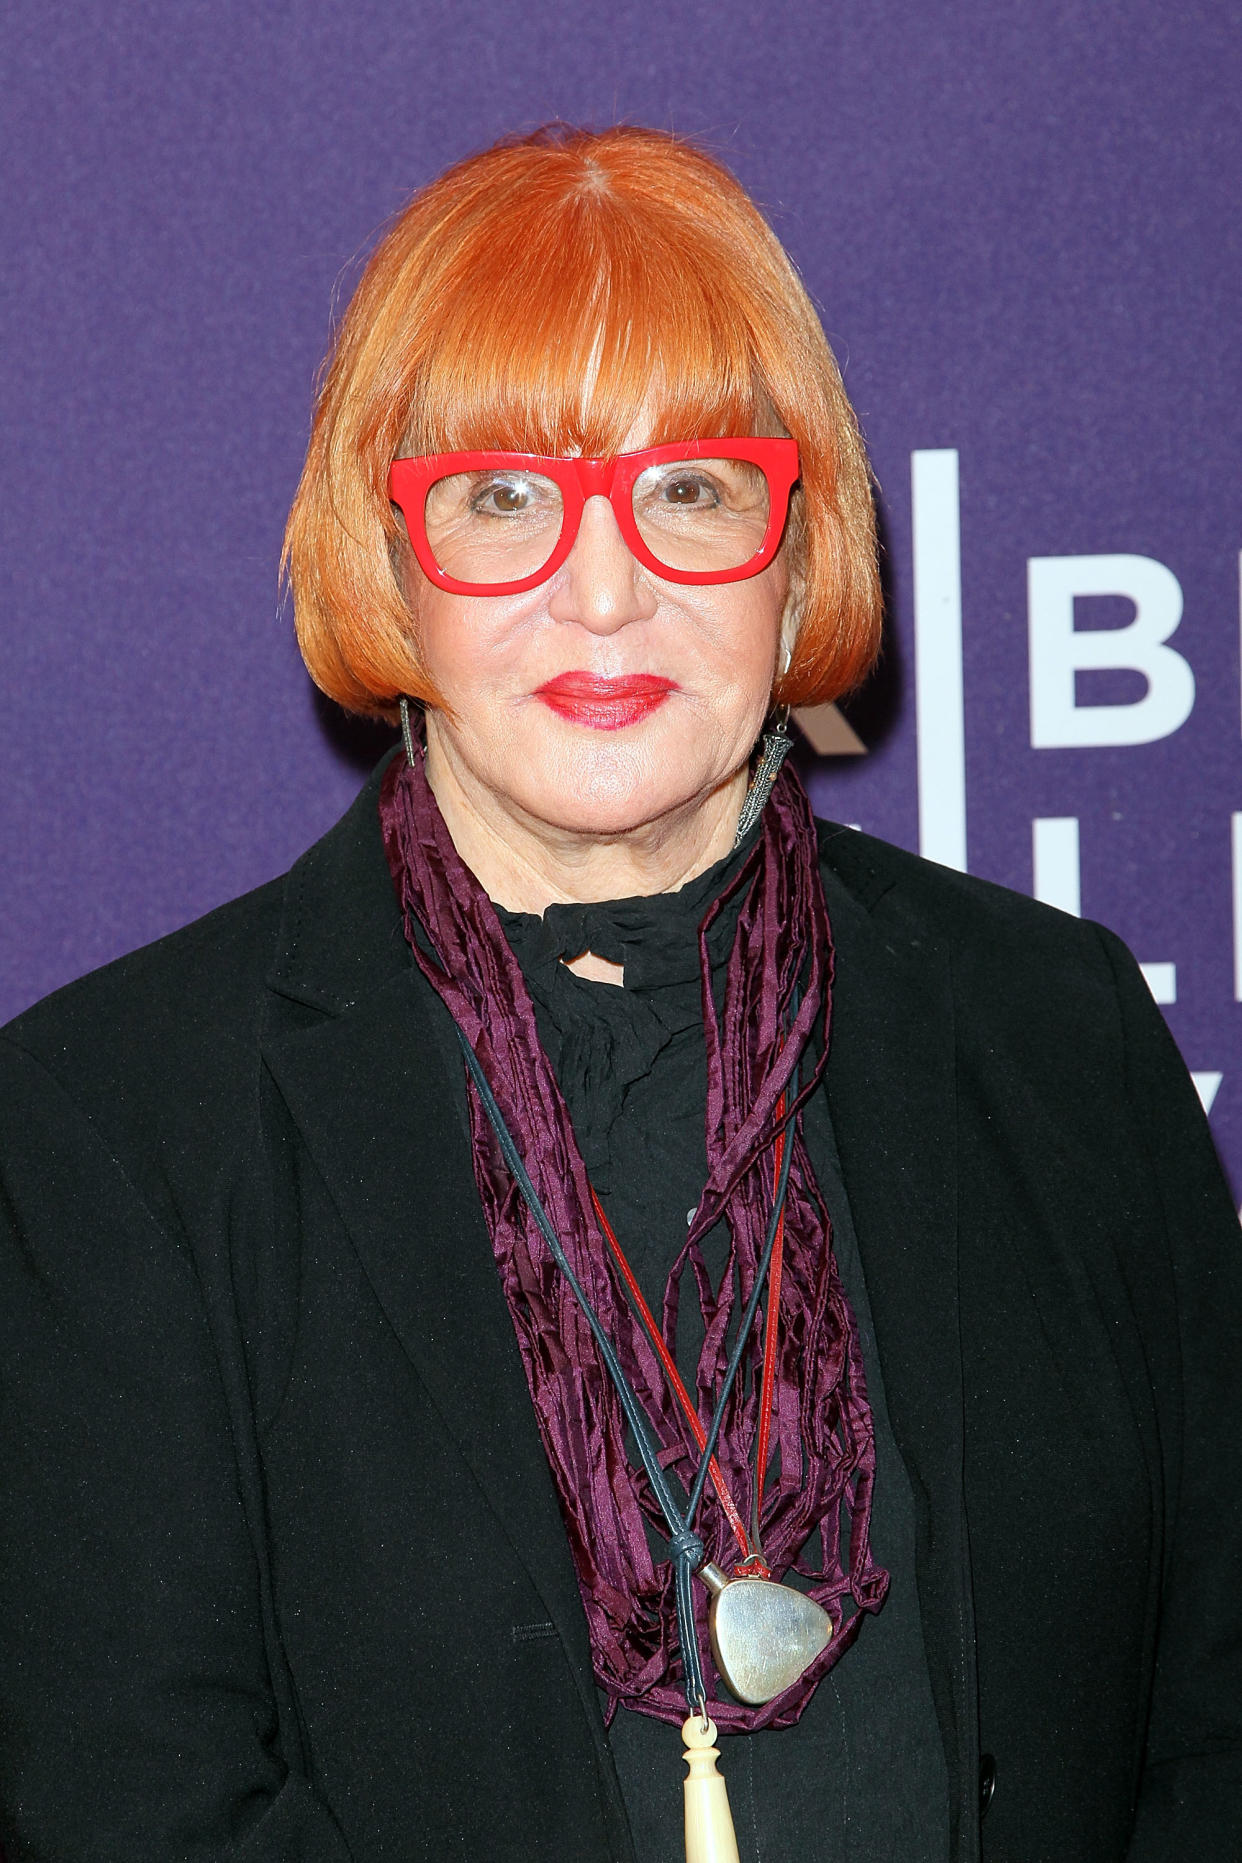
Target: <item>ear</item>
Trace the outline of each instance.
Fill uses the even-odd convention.
[[[800,590],[793,583],[791,578],[791,586],[784,605],[779,632],[776,676],[774,682],[774,693],[789,674],[801,620]]]

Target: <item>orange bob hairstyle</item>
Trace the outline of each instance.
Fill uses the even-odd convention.
[[[393,717],[400,694],[435,704],[438,698],[418,655],[418,627],[394,567],[406,539],[385,487],[390,463],[397,455],[488,448],[604,457],[619,452],[639,416],[649,424],[651,442],[786,432],[799,444],[801,468],[784,544],[792,578],[787,632],[796,634],[791,663],[773,695],[778,702],[805,705],[836,698],[864,677],[877,651],[881,608],[868,466],[855,419],[815,312],[779,241],[737,181],[713,158],[669,134],[631,127],[591,132],[557,127],[497,145],[454,166],[410,201],[372,255],[339,329],[318,398],[308,455],[287,528],[284,555],[302,653],[317,685],[351,711]]]

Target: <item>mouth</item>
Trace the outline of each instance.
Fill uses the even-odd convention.
[[[615,730],[637,723],[655,711],[677,687],[674,681],[654,675],[641,674],[610,678],[579,671],[561,674],[537,689],[533,695],[558,715],[573,723],[596,729]]]

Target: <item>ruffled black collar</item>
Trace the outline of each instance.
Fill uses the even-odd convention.
[[[645,990],[699,979],[698,932],[704,914],[744,861],[749,847],[744,843],[676,891],[601,902],[551,904],[541,916],[496,909],[507,939],[526,972],[540,972],[587,951],[625,968],[624,990]]]
[[[635,1085],[649,1080],[658,1063],[665,1089],[684,1104],[686,1094],[702,1108],[702,1016],[698,936],[702,918],[741,866],[749,851],[750,835],[743,844],[675,892],[583,904],[553,904],[541,916],[496,909],[502,929],[522,969],[533,1001],[540,1036],[567,1102],[583,1158],[603,1189],[611,1171],[610,1133]],[[714,983],[722,984],[741,899],[720,913],[708,937]],[[588,950],[624,967],[624,986],[580,978],[564,962]]]

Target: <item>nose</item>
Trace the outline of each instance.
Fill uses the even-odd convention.
[[[656,594],[623,537],[610,502],[600,494],[587,498],[574,546],[555,578],[547,609],[554,620],[575,622],[595,634],[608,635],[638,619],[649,618],[656,610]]]

